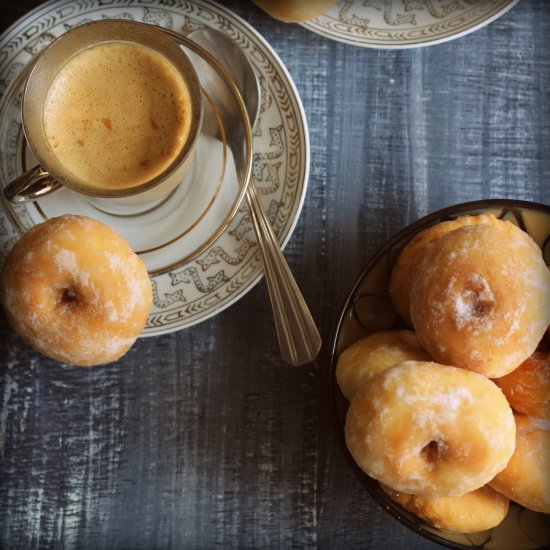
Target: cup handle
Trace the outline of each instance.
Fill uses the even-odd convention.
[[[52,177],[47,171],[43,170],[40,165],[36,165],[9,183],[4,190],[4,195],[7,200],[16,203],[35,200],[60,189],[63,185]]]

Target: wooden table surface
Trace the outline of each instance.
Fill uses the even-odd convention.
[[[298,369],[284,365],[279,356],[267,291],[263,280],[235,304],[217,316],[183,331],[139,340],[128,354],[114,365],[82,369],[46,360],[23,343],[0,314],[0,548],[164,549],[169,548],[364,548],[413,550],[438,547],[398,523],[371,499],[351,472],[334,433],[325,385],[329,345],[340,308],[357,276],[378,246],[409,222],[447,205],[484,198],[516,198],[550,204],[550,11],[547,0],[522,0],[516,7],[486,27],[457,40],[426,48],[397,51],[367,49],[330,41],[299,26],[279,23],[248,2],[225,2],[267,39],[289,70],[304,103],[311,142],[311,172],[303,211],[285,253],[326,342],[316,363]],[[0,31],[38,4],[35,0],[1,1]]]

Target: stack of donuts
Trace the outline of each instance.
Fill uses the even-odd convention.
[[[337,360],[336,379],[343,394],[350,402],[345,421],[345,442],[353,458],[365,473],[379,482],[387,496],[441,531],[464,533],[484,531],[498,525],[508,513],[510,499],[533,511],[550,514],[550,362],[548,357],[550,316],[550,273],[539,248],[529,235],[513,224],[484,213],[439,223],[418,234],[403,248],[392,271],[389,292],[396,310],[410,326],[410,330],[392,330],[368,335],[344,350]]]

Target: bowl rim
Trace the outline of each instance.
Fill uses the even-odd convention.
[[[360,272],[342,304],[333,329],[327,360],[328,370],[326,380],[331,421],[342,451],[359,482],[377,504],[407,528],[431,541],[453,550],[462,550],[482,547],[474,545],[467,546],[442,537],[424,528],[422,524],[416,523],[399,511],[402,507],[398,504],[386,497],[385,502],[381,495],[378,482],[361,470],[351,455],[347,447],[344,434],[339,419],[337,395],[340,391],[336,381],[335,371],[338,358],[337,351],[339,337],[344,323],[344,319],[353,304],[353,299],[358,289],[369,272],[394,245],[409,236],[411,238],[419,232],[448,216],[470,213],[477,210],[482,211],[497,208],[509,208],[509,211],[525,209],[541,212],[550,215],[550,205],[523,200],[509,199],[482,199],[452,205],[432,212],[407,225],[397,232],[375,250],[369,257],[365,265]],[[511,501],[510,505],[516,504]],[[419,522],[423,521],[418,517]]]

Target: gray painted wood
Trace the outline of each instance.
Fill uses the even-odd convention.
[[[250,3],[226,2],[268,39],[290,71],[305,106],[311,139],[311,174],[304,209],[285,253],[327,342],[316,364],[298,370],[284,365],[279,359],[267,292],[263,282],[222,314],[197,326],[173,334],[140,340],[117,365],[87,369],[64,366],[43,358],[23,344],[0,315],[0,548],[104,549],[197,548],[333,548],[420,549],[437,547],[397,523],[366,494],[350,471],[333,432],[325,388],[328,346],[340,307],[364,264],[380,244],[408,223],[429,212],[456,203],[483,198],[507,197],[550,203],[550,12],[546,0],[523,0],[513,10],[489,26],[461,39],[428,48],[399,51],[368,50],[333,42],[297,26],[277,23]],[[34,0],[2,1],[1,30],[38,3]]]

